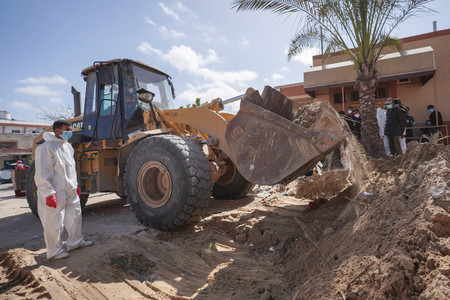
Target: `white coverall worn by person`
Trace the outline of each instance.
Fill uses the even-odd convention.
[[[386,110],[385,110],[381,108],[377,108],[377,117],[379,129],[379,133],[381,138],[382,138],[385,151],[386,155],[388,155],[388,157],[391,153],[389,148],[389,144],[387,136],[384,135],[384,130],[386,122]]]
[[[47,260],[57,260],[66,258],[70,255],[67,252],[81,247],[91,246],[93,241],[84,241],[82,231],[82,223],[81,210],[74,157],[74,151],[71,145],[67,141],[72,136],[72,128],[70,123],[60,119],[53,124],[53,133],[49,132],[45,132],[43,136],[45,142],[37,147],[35,155],[35,182],[37,187],[38,203],[38,212],[44,231],[44,237],[47,249]],[[65,252],[61,238],[64,226],[68,233],[68,238],[65,244],[66,250]]]

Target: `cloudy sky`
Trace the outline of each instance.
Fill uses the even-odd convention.
[[[231,8],[231,1],[183,0],[174,1],[132,0],[123,1],[89,0],[66,1],[54,0],[27,1],[22,0],[0,0],[1,5],[0,14],[0,110],[10,111],[14,120],[41,121],[38,117],[41,109],[52,110],[73,105],[70,87],[74,86],[84,94],[84,82],[80,74],[81,70],[96,61],[118,58],[137,59],[162,70],[172,76],[176,92],[176,106],[193,103],[198,96],[205,102],[220,96],[223,100],[242,94],[250,86],[260,90],[266,85],[274,86],[294,83],[303,81],[303,71],[312,65],[312,55],[319,54],[318,48],[312,48],[291,60],[287,61],[286,50],[298,27],[296,17],[279,16],[263,12],[237,12]],[[412,18],[395,32],[396,37],[404,37],[431,32],[433,19],[438,21],[438,29],[450,29],[450,0],[436,0],[429,6],[437,11],[433,14],[425,14]]]

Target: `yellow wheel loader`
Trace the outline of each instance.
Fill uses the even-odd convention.
[[[266,87],[262,95],[250,88],[241,101],[239,112],[235,115],[222,112],[223,104],[220,98],[200,107],[175,109],[173,103],[175,95],[170,75],[141,62],[123,58],[107,61],[97,62],[82,71],[86,86],[84,112],[82,117],[79,92],[72,88],[74,96],[75,116],[72,121],[74,134],[70,141],[75,151],[79,187],[82,191],[80,203],[84,206],[90,194],[98,192],[114,192],[128,201],[139,221],[146,225],[162,230],[170,230],[186,224],[205,207],[212,196],[218,199],[233,199],[244,197],[252,188],[254,184],[266,184],[287,183],[310,170],[318,161],[336,148],[345,137],[344,132],[328,130],[327,116],[320,116],[316,127],[306,128],[293,123],[292,101],[274,89]],[[33,163],[27,175],[27,197],[30,208],[37,216],[37,199],[34,181],[35,167]],[[35,139],[35,147],[43,142],[42,135]]]

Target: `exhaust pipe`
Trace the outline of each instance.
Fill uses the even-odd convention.
[[[71,89],[72,95],[73,93],[74,105],[74,117],[80,116],[81,114],[81,98],[80,93],[76,88],[72,86]]]

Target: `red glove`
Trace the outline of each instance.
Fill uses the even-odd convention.
[[[77,185],[77,194],[80,198],[81,190]]]
[[[57,206],[56,196],[55,195],[51,195],[46,198],[46,205],[50,207],[56,208]]]

